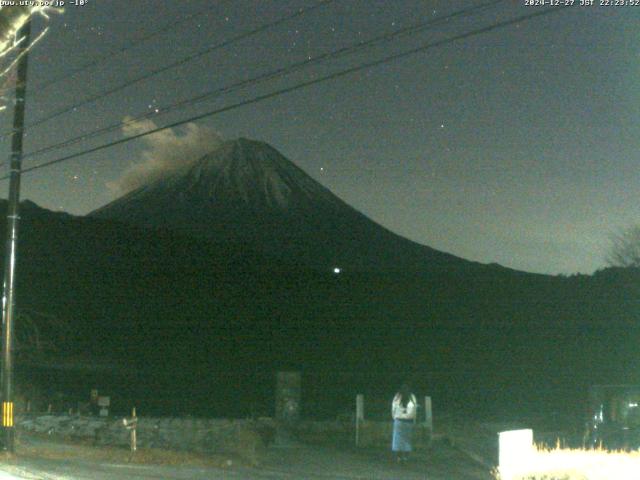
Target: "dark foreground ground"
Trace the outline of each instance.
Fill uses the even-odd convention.
[[[405,465],[395,465],[388,452],[382,450],[342,451],[332,448],[294,444],[285,446],[271,446],[264,456],[261,466],[251,467],[233,464],[222,466],[210,466],[135,464],[83,458],[76,450],[83,447],[53,443],[40,439],[22,439],[27,444],[58,451],[58,455],[43,458],[33,454],[25,455],[18,454],[15,458],[8,459],[0,464],[0,480],[9,479],[73,480],[80,479],[112,480],[117,479],[176,479],[212,480],[233,479],[260,480],[265,479],[338,479],[379,480],[396,479],[419,480],[488,480],[492,478],[489,469],[472,460],[459,450],[443,442],[437,443],[427,452],[418,453]]]

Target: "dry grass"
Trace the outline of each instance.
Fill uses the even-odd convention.
[[[0,456],[0,460],[11,464],[18,458],[34,458],[56,460],[65,460],[74,459],[86,461],[95,461],[111,463],[157,465],[183,465],[224,468],[235,466],[254,466],[260,462],[257,455],[253,450],[244,455],[240,453],[218,454],[203,454],[155,448],[143,448],[133,452],[124,448],[100,446],[92,446],[88,441],[66,440],[59,440],[53,441],[46,436],[36,435],[29,435],[37,441],[33,442],[19,437],[16,442],[15,454],[9,454],[5,452]]]
[[[561,448],[549,449],[538,447],[533,453],[528,466],[523,470],[527,473],[507,478],[501,477],[498,472],[494,472],[494,478],[504,480],[637,480],[640,476],[640,452],[612,452],[600,450],[566,449]]]

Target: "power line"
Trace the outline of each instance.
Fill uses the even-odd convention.
[[[264,73],[255,77],[231,84],[167,106],[159,108],[159,112],[148,112],[126,121],[121,121],[91,132],[85,133],[56,144],[48,146],[26,154],[25,158],[43,154],[50,151],[70,146],[80,142],[118,129],[141,120],[166,114],[185,107],[261,82],[288,75],[296,71],[324,61],[330,59],[334,59],[380,43],[386,42],[403,35],[414,34],[431,26],[446,22],[457,17],[472,15],[506,1],[507,0],[493,0],[483,4],[456,11],[450,14],[429,20],[425,22],[420,22],[403,28],[326,53],[283,67]]]
[[[27,173],[60,163],[115,146],[165,130],[173,128],[245,106],[256,103],[311,86],[348,75],[362,70],[371,68],[440,46],[516,24],[535,18],[543,16],[569,8],[568,6],[559,6],[539,11],[477,29],[445,39],[430,43],[424,44],[418,47],[388,56],[381,59],[366,63],[324,76],[265,94],[182,120],[138,134],[121,139],[33,166],[22,170],[22,173]],[[6,180],[10,176],[4,175],[0,180]]]
[[[48,81],[44,81],[35,84],[34,93],[40,93],[52,86],[111,59],[116,56],[124,53],[155,37],[175,28],[193,18],[207,13],[211,10],[211,6],[186,15],[182,18],[176,21],[165,24],[164,26],[146,35],[144,35],[122,46],[104,54],[81,66],[71,70],[65,74]]]
[[[187,56],[175,62],[142,75],[96,95],[87,98],[77,103],[59,110],[37,120],[27,125],[27,128],[32,128],[51,120],[76,109],[105,97],[160,74],[196,59],[214,51],[228,46],[238,41],[245,39],[279,25],[287,21],[317,9],[327,4],[331,3],[336,0],[320,0],[319,2],[307,8],[300,8],[293,13],[282,17],[272,22],[260,26],[252,30],[235,36],[229,39]],[[4,132],[3,138],[12,133],[10,132]]]
[[[509,20],[500,22],[446,39],[427,44],[374,61],[327,75],[316,79],[304,82],[230,105],[157,128],[76,153],[24,169],[25,173],[91,153],[98,151],[162,131],[225,112],[244,106],[262,101],[326,81],[341,77],[358,71],[370,68],[418,53],[433,48],[456,41],[526,21],[530,19],[558,11],[568,7],[562,6],[543,10]],[[4,180],[8,176],[2,176],[0,180]]]

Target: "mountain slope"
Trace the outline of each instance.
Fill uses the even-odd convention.
[[[360,270],[420,270],[469,268],[476,264],[410,241],[387,230],[345,203],[267,144],[244,139],[228,142],[182,171],[138,189],[91,213],[91,217],[113,219],[134,225],[173,230],[218,241],[239,243],[305,264],[325,269],[335,267]]]
[[[300,369],[325,383],[315,393],[317,402],[333,414],[332,405],[344,405],[361,387],[391,392],[408,374],[414,384],[438,398],[438,404],[473,409],[474,415],[483,408],[559,408],[582,400],[584,385],[601,382],[636,383],[638,356],[640,271],[608,271],[589,277],[561,278],[497,269],[416,273],[356,272],[345,270],[343,275],[297,267],[294,261],[274,263],[272,258],[236,245],[186,237],[167,230],[148,230],[112,221],[54,213],[25,202],[21,211],[17,280],[17,311],[61,319],[73,329],[67,340],[41,324],[43,338],[56,341],[60,357],[77,356],[117,364],[122,374],[24,371],[29,382],[37,372],[44,388],[77,392],[76,399],[84,398],[90,385],[112,394],[122,406],[144,404],[146,412],[227,415],[231,404],[244,416],[248,407],[245,400],[259,397],[265,415],[270,413],[273,373],[277,369]],[[354,378],[345,384],[343,372],[354,372]],[[5,223],[0,221],[0,237],[5,237]],[[6,213],[6,202],[0,201],[0,214]],[[315,392],[305,390],[305,396],[310,402]]]

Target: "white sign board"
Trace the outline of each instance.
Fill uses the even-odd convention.
[[[520,430],[507,431],[499,433],[499,471],[501,479],[508,480],[519,477],[519,475],[524,474],[531,466],[534,454],[533,439],[533,432],[530,428]]]

